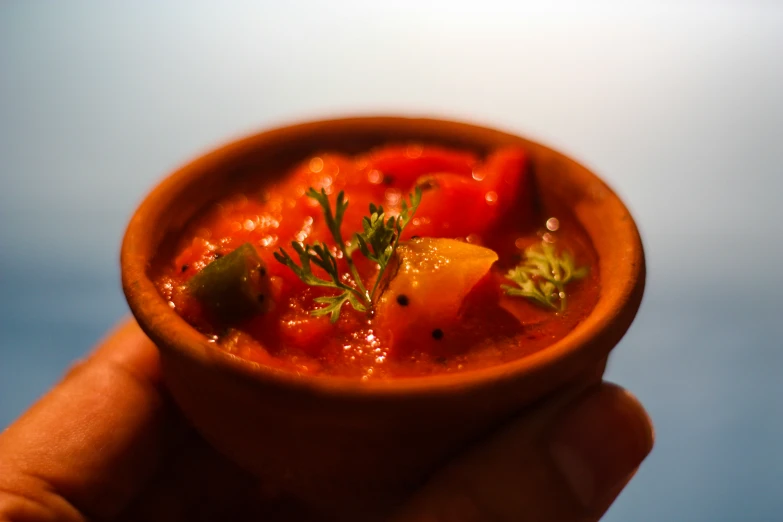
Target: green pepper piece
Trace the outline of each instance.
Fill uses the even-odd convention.
[[[255,314],[267,311],[271,306],[270,284],[265,265],[251,243],[245,243],[230,253],[213,261],[188,281],[187,286],[189,291],[216,319],[226,322],[234,322],[246,319]]]

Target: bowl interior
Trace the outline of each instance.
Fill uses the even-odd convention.
[[[519,378],[522,373],[530,380],[546,379],[558,372],[574,373],[580,364],[603,359],[630,326],[640,303],[644,286],[644,256],[638,232],[630,213],[611,189],[589,170],[565,156],[542,145],[505,132],[457,122],[389,117],[369,117],[313,122],[276,129],[235,141],[187,164],[160,183],[142,203],[129,224],[122,249],[122,282],[130,307],[143,329],[158,345],[181,352],[208,365],[220,365],[249,378],[271,380],[301,391],[375,398],[418,393],[452,393],[456,388],[465,391],[486,382]],[[295,163],[317,152],[332,150],[356,154],[384,143],[421,141],[471,150],[483,154],[500,145],[519,144],[529,152],[539,198],[543,207],[567,205],[585,228],[599,257],[601,293],[592,313],[564,338],[540,352],[509,363],[463,373],[383,381],[358,382],[352,379],[324,376],[302,378],[240,359],[215,347],[174,312],[156,290],[151,278],[156,263],[172,255],[176,240],[188,221],[209,203],[247,184],[259,185],[259,174],[269,181],[285,174]]]

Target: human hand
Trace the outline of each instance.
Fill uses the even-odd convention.
[[[133,321],[121,326],[90,356],[0,436],[0,522],[163,520],[217,520],[312,520],[307,515],[215,452],[181,420],[163,388],[157,350]],[[604,383],[576,395],[565,393],[531,410],[436,473],[391,519],[395,522],[554,521],[597,521],[618,495],[653,446],[652,425],[640,404],[621,388]]]

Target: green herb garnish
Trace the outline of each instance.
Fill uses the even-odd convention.
[[[545,243],[527,248],[524,253],[524,260],[518,265],[507,273],[506,278],[514,282],[518,286],[502,285],[507,295],[525,297],[542,306],[551,310],[562,311],[566,308],[567,296],[564,288],[569,282],[585,277],[589,271],[587,267],[576,268],[574,259],[569,251],[564,251],[558,256],[553,245]]]
[[[402,232],[412,218],[421,200],[421,190],[418,186],[410,197],[410,204],[403,199],[399,216],[386,219],[383,207],[369,204],[370,215],[362,220],[363,231],[354,235],[350,243],[345,242],[341,231],[344,214],[348,204],[342,191],[337,196],[333,212],[324,189],[319,193],[310,187],[306,194],[317,201],[323,209],[326,223],[336,245],[336,254],[325,243],[305,244],[298,242],[291,243],[300,260],[299,266],[283,248],[273,254],[277,260],[291,269],[302,281],[311,286],[320,286],[340,290],[338,295],[317,297],[314,301],[327,305],[310,312],[315,316],[329,315],[332,323],[338,320],[343,304],[348,303],[359,312],[371,312],[385,270],[396,251]],[[351,257],[358,249],[366,258],[379,264],[379,271],[370,291],[361,278]],[[351,274],[339,274],[336,257],[341,253]],[[329,279],[321,278],[312,273],[311,262],[328,273]]]

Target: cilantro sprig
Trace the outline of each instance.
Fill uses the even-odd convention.
[[[564,311],[567,303],[566,285],[572,281],[584,278],[588,273],[588,267],[577,268],[571,252],[563,251],[558,256],[553,245],[545,242],[540,245],[534,245],[525,249],[523,261],[507,273],[506,278],[512,281],[516,286],[502,284],[502,288],[508,296],[521,296],[529,299],[542,307],[557,311]]]
[[[403,198],[400,212],[398,216],[386,219],[383,207],[369,203],[370,216],[362,219],[363,232],[354,235],[354,244],[365,257],[379,265],[379,271],[370,293],[370,300],[373,302],[384,272],[389,262],[393,257],[399,243],[399,239],[404,229],[412,219],[421,201],[422,193],[421,189],[418,185],[410,196],[410,204]],[[349,251],[348,259],[353,252]]]
[[[336,250],[334,254],[325,243],[304,244],[299,242],[292,242],[292,247],[299,257],[299,264],[282,248],[273,254],[277,261],[288,267],[305,283],[311,286],[320,286],[338,290],[339,294],[317,297],[313,301],[326,305],[311,311],[314,316],[330,316],[331,323],[337,321],[344,304],[348,303],[358,312],[368,312],[372,310],[383,275],[397,248],[402,232],[411,220],[419,205],[422,193],[418,186],[410,197],[410,202],[402,200],[400,215],[387,218],[383,207],[369,204],[370,215],[363,218],[362,223],[363,231],[356,233],[350,243],[345,241],[342,234],[343,219],[348,203],[342,190],[337,196],[333,211],[324,188],[319,193],[311,187],[306,194],[317,201],[323,210],[325,221],[334,241]],[[370,291],[360,276],[353,260],[356,250],[360,251],[365,257],[379,265],[379,271]],[[337,262],[338,252],[344,258],[349,270],[349,274],[341,274]],[[312,263],[321,268],[330,277],[326,280],[312,273]]]

